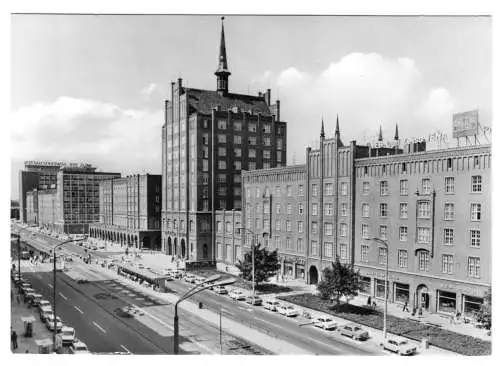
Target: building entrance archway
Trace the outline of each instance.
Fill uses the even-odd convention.
[[[142,247],[147,249],[151,249],[151,241],[149,236],[147,236],[143,238],[142,243]]]
[[[309,284],[317,284],[318,282],[318,271],[316,267],[315,266],[311,266],[309,270]]]
[[[428,288],[425,284],[422,284],[417,287],[416,294],[416,307],[418,308],[422,307],[421,308],[425,310],[429,310],[430,300],[430,296]]]
[[[167,255],[173,255],[172,250],[172,242],[171,237],[168,237],[167,242]]]
[[[181,257],[184,258],[185,258],[186,254],[186,244],[184,239],[182,239],[181,242]]]

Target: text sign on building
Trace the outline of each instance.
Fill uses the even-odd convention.
[[[471,136],[476,135],[478,130],[478,110],[472,110],[474,111],[469,111],[457,114],[453,114],[453,138],[457,138]]]

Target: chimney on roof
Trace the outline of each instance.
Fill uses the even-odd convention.
[[[178,87],[180,91],[182,88],[182,78],[179,77],[178,80]]]
[[[266,93],[264,94],[264,98],[267,105],[270,106],[271,104],[271,89],[267,89]]]

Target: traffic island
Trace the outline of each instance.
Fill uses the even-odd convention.
[[[420,342],[427,340],[429,344],[442,349],[469,356],[491,355],[491,342],[486,341],[466,335],[458,333],[429,324],[423,323],[417,320],[413,320],[387,315],[387,332],[401,336]],[[320,296],[312,294],[296,294],[298,295],[278,296],[277,299],[289,302],[305,308],[325,313],[375,329],[383,330],[383,312],[370,308],[344,303],[337,305],[328,300],[323,300]]]

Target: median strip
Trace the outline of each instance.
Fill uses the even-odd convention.
[[[93,325],[100,329],[103,333],[107,333],[101,326],[93,321],[92,320]]]

